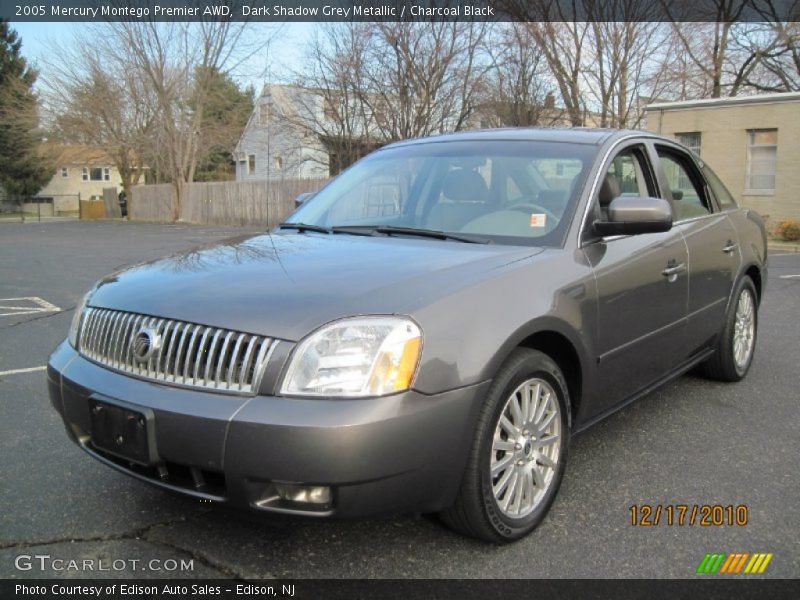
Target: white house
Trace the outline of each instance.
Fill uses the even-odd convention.
[[[258,180],[277,180],[287,178],[327,178],[330,174],[328,153],[318,136],[312,135],[316,123],[321,123],[325,116],[322,96],[311,90],[294,86],[270,84],[264,86],[261,96],[257,99],[254,110],[234,151],[237,181]]]
[[[84,145],[64,145],[48,147],[48,153],[53,156],[56,167],[55,172],[49,183],[37,194],[39,198],[52,200],[54,215],[79,211],[78,200],[102,199],[104,188],[116,187],[121,189],[121,178],[113,162],[103,149]]]

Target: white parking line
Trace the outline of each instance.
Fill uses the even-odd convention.
[[[10,370],[6,371],[0,371],[0,377],[7,375],[12,375],[17,374],[34,372],[46,370],[47,366],[39,366],[35,367]]]
[[[791,275],[781,275],[780,278],[785,279],[800,279],[800,274],[795,274]]]
[[[18,316],[32,314],[54,312],[61,312],[61,308],[39,297],[19,297],[17,298],[4,298],[0,299],[0,317],[9,316]]]
[[[796,252],[792,252],[794,253],[777,253],[779,254],[770,253],[769,256],[770,258],[774,257],[791,256],[800,256],[800,253]]]

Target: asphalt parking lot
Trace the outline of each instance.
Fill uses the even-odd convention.
[[[762,552],[775,554],[763,577],[800,577],[800,465],[798,345],[800,338],[800,254],[776,254],[770,258],[769,284],[761,309],[757,353],[748,379],[738,384],[719,384],[686,375],[573,439],[565,480],[550,515],[533,535],[513,545],[498,548],[458,537],[429,517],[399,515],[362,521],[254,520],[153,489],[97,463],[70,442],[47,398],[44,365],[51,350],[65,337],[75,304],[95,280],[118,267],[241,233],[238,229],[177,225],[68,222],[35,224],[0,224],[0,577],[86,576],[292,578],[320,577],[447,578],[475,577],[642,578],[692,577],[706,552]],[[631,526],[629,507],[644,503],[747,505],[750,517],[746,526]],[[100,573],[17,568],[19,555],[42,555],[68,560],[139,560],[138,566]],[[151,559],[192,560],[192,571],[139,570]]]

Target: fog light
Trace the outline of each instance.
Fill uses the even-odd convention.
[[[330,487],[322,486],[308,486],[289,484],[275,484],[275,488],[281,500],[297,503],[315,504],[322,505],[329,504],[331,500],[331,491]]]

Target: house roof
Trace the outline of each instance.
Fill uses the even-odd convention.
[[[44,151],[51,156],[58,167],[65,166],[111,166],[114,162],[104,148],[93,146],[74,144],[65,145],[44,143]]]
[[[755,104],[763,104],[779,102],[796,102],[800,101],[800,92],[789,92],[783,93],[758,94],[758,95],[715,98],[669,102],[662,102],[651,104],[646,107],[646,111],[654,111],[681,110],[693,108],[709,108],[713,107]]]

